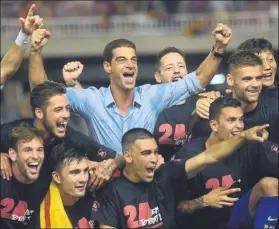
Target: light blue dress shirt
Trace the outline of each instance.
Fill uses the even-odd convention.
[[[83,117],[88,127],[90,137],[95,140],[119,153],[122,153],[121,140],[122,137],[125,132],[133,128],[140,127],[148,130],[153,133],[156,121],[160,112],[169,107],[174,105],[192,95],[204,90],[199,84],[196,78],[196,72],[192,72],[179,81],[170,83],[165,83],[153,85],[148,84],[134,88],[134,99],[125,117],[123,116],[115,104],[110,87],[106,88],[103,87],[99,89],[92,87],[85,89],[81,89],[67,88],[67,95],[72,111]]]

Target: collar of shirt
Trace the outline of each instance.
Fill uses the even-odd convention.
[[[105,91],[104,95],[105,105],[107,107],[111,105],[111,104],[115,104],[115,102],[111,92],[111,87],[109,86]],[[138,87],[135,87],[134,90],[134,95],[133,108],[137,103],[140,107],[141,105],[141,98],[140,94],[138,90]]]

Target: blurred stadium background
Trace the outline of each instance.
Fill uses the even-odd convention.
[[[249,38],[263,37],[271,41],[274,47],[276,59],[278,59],[278,1],[179,1],[175,0],[167,1],[98,1],[1,1],[1,56],[3,57],[15,39],[19,29],[19,16],[25,17],[31,4],[36,2],[37,8],[36,13],[43,17],[45,26],[52,34],[51,39],[43,51],[44,65],[49,78],[58,81],[62,81],[62,66],[68,62],[76,60],[84,63],[84,69],[80,81],[83,85],[108,86],[109,80],[102,67],[102,52],[105,45],[112,40],[121,37],[129,39],[135,42],[139,58],[139,70],[138,85],[145,83],[156,83],[153,76],[156,53],[167,46],[176,46],[185,52],[188,70],[190,72],[194,70],[208,54],[214,42],[211,32],[218,21],[227,24],[233,29],[232,41],[228,47],[226,57],[219,70],[218,74],[226,75],[227,68],[226,61],[231,52],[242,42]],[[28,60],[28,51],[26,57],[16,75],[1,89],[1,123],[21,117],[27,117],[31,116],[29,105]]]

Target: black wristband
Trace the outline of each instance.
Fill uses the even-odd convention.
[[[224,53],[221,53],[214,50],[214,46],[213,46],[210,52],[215,56],[219,58],[224,58]]]

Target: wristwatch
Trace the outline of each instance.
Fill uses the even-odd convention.
[[[214,50],[214,46],[213,46],[210,52],[215,56],[219,58],[224,58],[224,53],[218,52]]]

